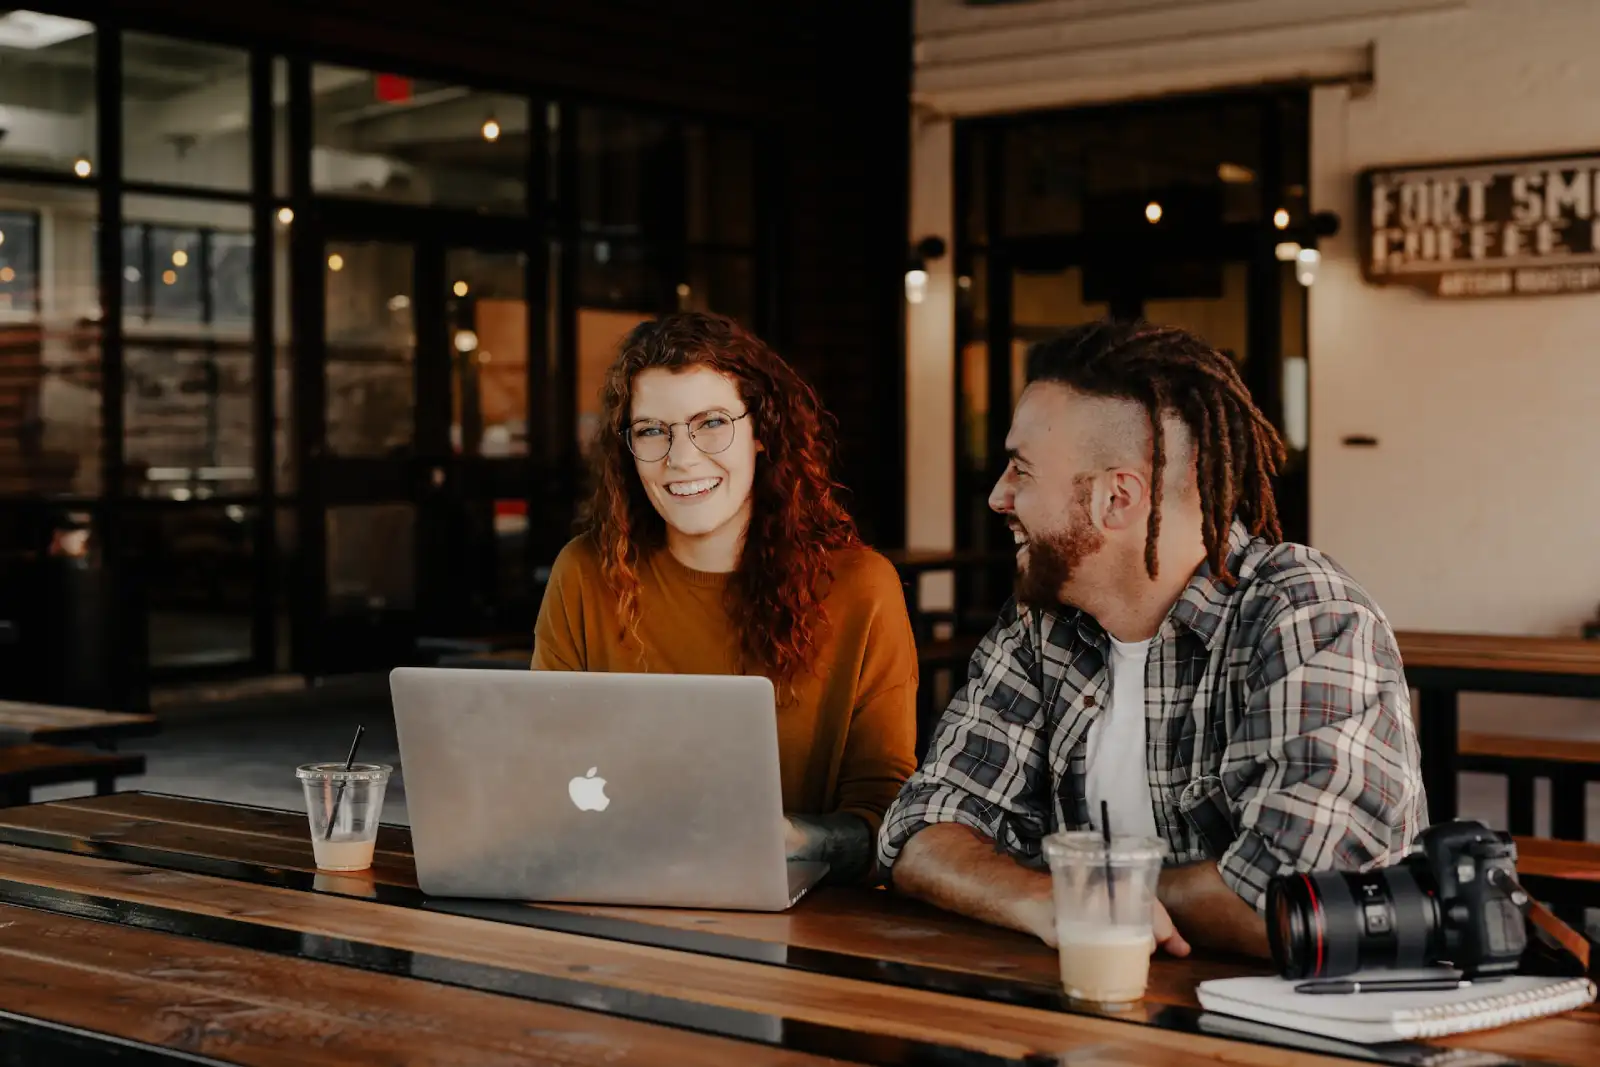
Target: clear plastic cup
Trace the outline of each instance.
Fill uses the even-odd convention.
[[[303,764],[295,772],[304,785],[309,826],[316,866],[323,871],[358,871],[370,868],[386,789],[393,768],[387,764],[354,763],[347,770],[343,762]]]
[[[1046,837],[1042,845],[1052,873],[1061,977],[1064,990],[1071,999],[1103,1007],[1124,1007],[1142,999],[1147,986],[1150,957],[1154,949],[1153,914],[1158,879],[1167,850],[1164,841],[1147,837],[1113,837],[1109,847],[1098,832],[1063,832]]]

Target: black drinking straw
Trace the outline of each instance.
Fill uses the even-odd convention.
[[[1110,853],[1112,837],[1109,822],[1109,813],[1107,801],[1101,800],[1101,825],[1102,836],[1106,849],[1104,861],[1107,886],[1109,896],[1108,907],[1108,913],[1111,924],[1115,925],[1115,894],[1114,879]]]
[[[325,840],[331,839],[331,833],[335,823],[339,806],[346,786],[346,782],[340,781],[337,788],[334,801],[331,807],[324,835]],[[346,772],[351,770],[364,730],[364,726],[358,725],[344,768]]]

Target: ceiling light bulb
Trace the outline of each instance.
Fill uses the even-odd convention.
[[[92,166],[88,158],[80,158],[75,161],[73,168],[75,174],[81,178],[86,178],[90,176],[92,172]]]
[[[1279,208],[1274,214],[1273,221],[1276,228],[1281,230],[1287,228],[1290,222],[1290,215],[1286,208]]]
[[[1152,201],[1145,207],[1145,216],[1150,223],[1154,224],[1159,222],[1163,215],[1163,210],[1159,202]]]
[[[492,116],[483,123],[481,132],[483,137],[486,141],[493,142],[497,141],[501,134],[501,126]]]

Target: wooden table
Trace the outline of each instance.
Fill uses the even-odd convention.
[[[0,810],[0,1052],[28,1051],[13,1062],[294,1065],[439,1064],[822,1064],[1122,1067],[1199,1063],[1261,1067],[1349,1064],[1340,1047],[1277,1031],[1242,1041],[1225,1035],[1227,1022],[1197,1010],[1196,982],[1255,969],[1233,960],[1156,960],[1147,1001],[1123,1016],[1067,1008],[1058,991],[1054,953],[1035,941],[923,908],[881,891],[818,890],[785,914],[709,913],[434,900],[416,889],[408,830],[385,827],[372,870],[351,876],[314,871],[304,815],[145,794],[122,794]],[[1588,1010],[1439,1043],[1507,1058],[1472,1058],[1471,1063],[1588,1064],[1600,1035],[1600,1013]],[[1388,1046],[1379,1062],[1418,1064],[1427,1046]]]
[[[1423,776],[1428,795],[1430,823],[1453,819],[1458,809],[1458,772],[1459,692],[1468,691],[1566,696],[1600,699],[1600,641],[1572,638],[1440,633],[1401,631],[1396,636],[1408,683],[1420,691],[1416,717]]]
[[[951,571],[1015,562],[1015,551],[989,551],[942,549],[890,549],[883,551],[883,555],[893,564],[903,577],[915,577],[925,573]]]
[[[0,701],[0,744],[35,742],[62,744],[89,741],[111,745],[120,738],[155,734],[158,729],[158,720],[154,715],[103,711],[63,706],[7,701]]]

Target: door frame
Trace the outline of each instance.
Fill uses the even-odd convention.
[[[394,503],[415,507],[414,607],[373,622],[393,626],[397,654],[411,655],[422,636],[453,636],[464,624],[449,607],[457,595],[471,587],[471,560],[449,550],[451,526],[462,519],[461,507],[508,498],[523,500],[531,518],[535,501],[560,458],[545,455],[544,435],[535,432],[551,381],[549,237],[535,220],[491,218],[456,210],[330,198],[319,198],[293,220],[290,241],[290,283],[295,362],[292,390],[298,541],[291,618],[293,670],[309,677],[382,667],[368,657],[342,655],[328,602],[327,517],[329,508],[347,505]],[[329,245],[344,242],[392,243],[413,249],[412,302],[414,335],[411,446],[396,457],[336,457],[327,448],[327,359],[325,267]],[[454,388],[445,260],[452,250],[523,254],[527,331],[528,454],[488,458],[455,453],[450,441]],[[532,575],[538,543],[531,535],[524,540],[527,571]]]

